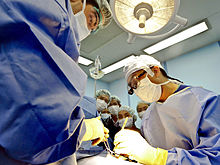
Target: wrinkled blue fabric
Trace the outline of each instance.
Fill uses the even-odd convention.
[[[16,164],[42,164],[54,162],[71,155],[76,151],[85,132],[85,126],[83,122],[84,115],[82,110],[78,105],[84,93],[85,89],[87,76],[79,67],[77,63],[79,52],[78,32],[74,27],[75,19],[70,4],[68,0],[21,0],[1,0],[0,3],[0,99],[0,163],[5,165]],[[60,67],[53,58],[55,54],[58,58],[61,63],[69,60],[67,67],[73,69],[68,71]]]
[[[186,165],[190,164],[207,165],[215,165],[220,164],[220,97],[219,95],[205,89],[197,87],[187,87],[172,95],[163,103],[152,103],[151,105],[145,113],[142,122],[141,130],[143,135],[150,145],[168,150],[168,155],[167,164],[170,165],[180,164]]]
[[[105,150],[104,144],[103,146],[101,142],[99,145],[93,146],[92,145],[92,141],[83,141],[80,146],[76,153],[77,160],[88,157],[94,156],[98,154],[99,154]],[[98,112],[96,108],[96,100],[97,99],[86,96],[84,96],[81,102],[80,101],[79,107],[81,107],[85,115],[85,118],[88,119],[90,119],[99,116]]]

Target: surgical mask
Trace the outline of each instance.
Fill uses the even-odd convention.
[[[111,114],[116,115],[117,115],[119,110],[119,106],[117,105],[113,105],[109,107],[108,106],[108,110],[109,110]]]
[[[96,107],[98,111],[101,111],[107,108],[107,104],[104,100],[98,99],[96,101]]]
[[[165,84],[169,83],[169,80],[163,83],[159,84],[152,83],[147,76],[145,78],[141,80],[139,85],[136,90],[135,88],[134,90],[135,94],[142,100],[150,103],[157,101],[160,99],[162,91],[161,86],[161,85],[165,85]]]
[[[87,37],[87,35],[88,37],[91,31],[88,29],[86,17],[84,13],[85,8],[86,4],[86,0],[84,0],[83,4],[83,8],[82,11],[79,12],[75,14],[76,22],[76,27],[78,32],[79,40],[80,41],[81,41]]]
[[[106,119],[111,118],[111,114],[106,113],[102,113],[104,114],[101,114],[101,118],[104,120],[108,120]]]
[[[140,117],[142,119],[145,112],[146,111],[140,111],[142,112],[138,112],[139,119]]]
[[[131,128],[133,125],[133,118],[132,117],[128,117],[128,119],[125,127],[127,128]],[[125,121],[125,118],[121,119],[118,120],[118,125],[122,128],[123,125]]]

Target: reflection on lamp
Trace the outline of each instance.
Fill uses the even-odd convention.
[[[124,31],[128,32],[128,36],[127,43],[133,43],[136,37],[140,37],[148,39],[160,38],[168,36],[174,32],[175,32],[181,27],[186,25],[187,19],[182,17],[177,14],[180,4],[180,0],[110,0],[110,3],[115,21]]]
[[[166,25],[169,21],[173,13],[174,9],[174,0],[116,0],[115,3],[115,13],[116,17],[119,22],[124,28],[132,33],[141,34],[147,34],[152,33],[157,31]]]

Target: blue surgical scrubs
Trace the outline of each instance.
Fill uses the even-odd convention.
[[[180,86],[179,90],[167,98],[167,99],[164,103],[156,102],[152,103],[143,116],[141,130],[143,135],[150,145],[161,148],[168,150],[168,154],[167,165],[173,165],[180,164],[187,165],[192,164],[215,165],[220,164],[220,97],[219,95],[200,87]]]
[[[84,116],[83,111],[78,105],[81,100],[85,90],[87,75],[77,66],[77,60],[79,56],[79,49],[78,32],[74,25],[76,21],[71,8],[69,0],[1,0],[0,3],[0,165],[44,164],[54,162],[60,160],[73,154],[77,149],[85,132],[85,126],[83,122]]]

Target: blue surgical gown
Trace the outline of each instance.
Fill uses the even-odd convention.
[[[168,165],[181,164],[187,165],[192,164],[204,165],[213,164],[220,164],[220,96],[212,92],[202,88],[198,87],[187,87],[179,91],[168,97],[166,101],[162,103],[156,102],[151,104],[151,105],[145,113],[142,122],[141,130],[143,135],[148,142],[154,147],[162,148],[168,150],[168,156],[167,163]]]
[[[82,159],[84,158],[93,156],[99,154],[105,150],[105,147],[102,145],[100,145],[92,146],[92,141],[83,141],[81,144],[79,149],[77,150],[76,155],[77,160]],[[97,99],[93,98],[87,96],[84,96],[82,101],[80,102],[79,106],[82,108],[85,115],[85,119],[90,119],[99,116],[98,112],[96,108],[96,100]]]
[[[23,165],[27,163],[34,164],[44,164],[54,162],[75,153],[85,132],[85,126],[83,122],[84,115],[82,110],[78,105],[81,99],[84,94],[87,76],[77,65],[77,61],[79,54],[78,32],[74,25],[76,21],[71,8],[69,0],[1,0],[0,3],[0,164],[8,165],[15,164]]]

